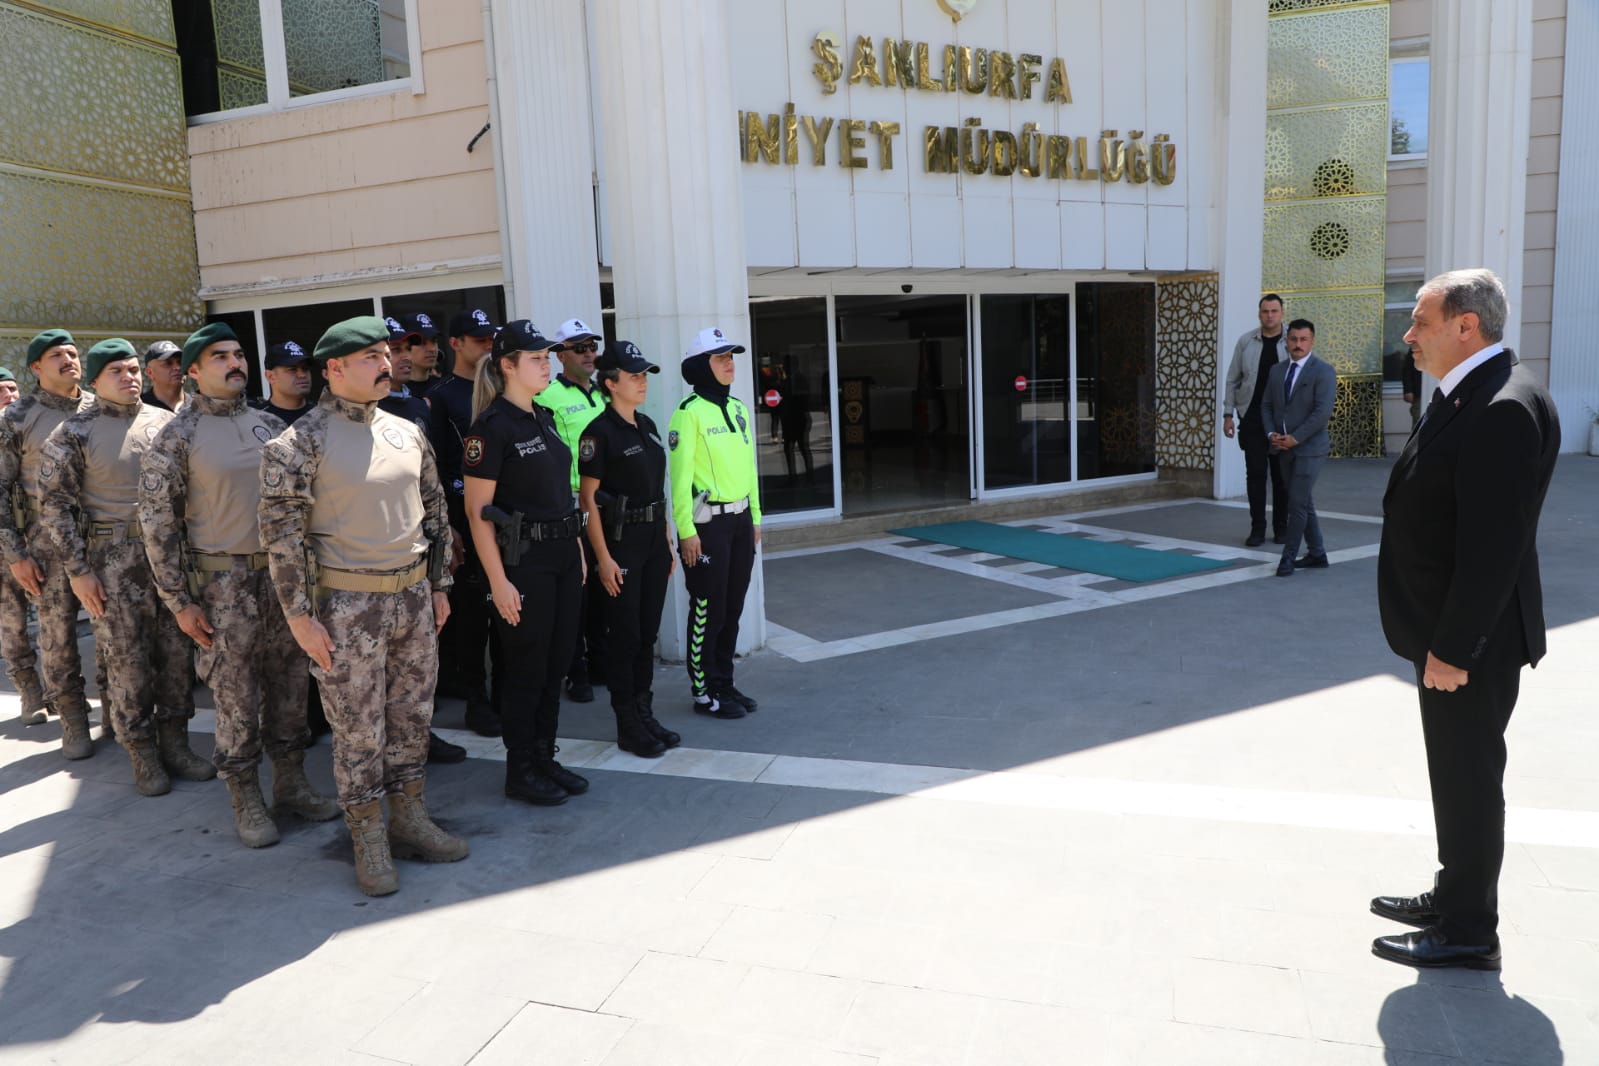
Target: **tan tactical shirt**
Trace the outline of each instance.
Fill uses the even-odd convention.
[[[169,412],[141,403],[122,405],[98,397],[64,420],[46,439],[38,469],[41,514],[40,523],[71,578],[90,572],[84,539],[79,529],[79,515],[88,523],[130,523],[137,520],[140,460],[161,428],[174,416]]]
[[[160,432],[142,458],[139,491],[140,524],[156,587],[164,603],[175,613],[191,603],[185,571],[185,552],[224,555],[251,555],[262,551],[258,524],[261,449],[287,427],[273,415],[249,407],[243,394],[231,400],[192,394]]]
[[[445,499],[430,444],[415,424],[380,411],[375,404],[358,404],[340,399],[326,392],[316,408],[263,448],[261,463],[260,535],[285,615],[290,618],[309,613],[311,604],[305,549],[310,549],[318,566],[371,573],[391,573],[415,564],[433,541],[447,547],[449,536]],[[447,573],[434,591],[450,586]]]
[[[92,395],[80,390],[79,396],[68,398],[40,390],[23,396],[0,413],[0,555],[7,566],[30,557],[28,545],[29,530],[18,526],[15,520],[14,502],[25,499],[27,508],[37,517],[39,492],[37,473],[43,446],[50,433],[70,415],[92,401]]]

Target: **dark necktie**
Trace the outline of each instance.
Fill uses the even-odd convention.
[[[1285,376],[1284,397],[1286,401],[1291,398],[1291,394],[1297,371],[1299,367],[1297,363],[1291,362]]]
[[[1434,390],[1429,405],[1417,425],[1417,431],[1426,424],[1431,415],[1446,403],[1446,397],[1440,387]]]

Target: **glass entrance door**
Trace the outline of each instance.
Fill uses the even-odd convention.
[[[913,509],[967,501],[972,497],[969,401],[970,358],[966,295],[876,295],[835,297],[839,432],[843,511],[846,515]]]

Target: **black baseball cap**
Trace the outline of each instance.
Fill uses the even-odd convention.
[[[493,355],[499,357],[518,351],[560,351],[565,346],[544,336],[538,328],[530,320],[522,319],[509,322],[494,336]]]
[[[174,342],[169,340],[158,340],[149,345],[143,354],[142,363],[147,366],[152,362],[166,359],[181,354],[182,348]]]
[[[269,346],[265,358],[265,369],[274,369],[282,367],[297,366],[311,360],[312,356],[293,340]]]
[[[404,340],[416,334],[405,326],[397,318],[390,316],[383,319],[385,325],[388,330],[390,343]]]
[[[497,328],[488,314],[480,309],[468,309],[452,315],[449,321],[448,333],[450,337],[464,336],[483,337],[493,336]]]
[[[436,338],[440,332],[431,315],[425,312],[418,312],[411,314],[403,314],[396,316],[403,327],[411,334],[415,334],[430,340]]]
[[[650,362],[632,341],[620,340],[607,345],[605,352],[596,359],[595,369],[599,371],[616,370],[628,373],[659,373],[660,367]]]

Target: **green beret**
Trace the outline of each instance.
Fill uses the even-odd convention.
[[[183,345],[180,367],[184,374],[208,346],[224,340],[239,340],[229,325],[223,322],[212,322],[193,333]]]
[[[61,345],[75,345],[76,343],[70,333],[63,329],[51,329],[40,333],[30,341],[27,351],[27,362],[29,366],[39,361],[46,351],[53,347]]]
[[[90,348],[83,361],[82,381],[87,384],[92,384],[108,364],[128,359],[137,359],[137,353],[130,341],[122,338],[112,338],[101,341]]]
[[[329,328],[316,343],[313,357],[320,362],[348,355],[389,340],[390,332],[383,318],[373,316],[360,316],[337,323]]]
[[[0,366],[0,382],[10,381],[15,383],[16,379],[14,374],[8,367]]]

